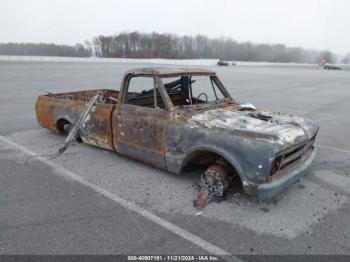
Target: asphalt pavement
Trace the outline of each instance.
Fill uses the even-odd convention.
[[[124,72],[129,68],[150,66],[146,64],[101,63],[25,62],[0,62],[0,211],[0,254],[207,254],[211,251],[237,255],[246,254],[350,254],[349,198],[350,194],[350,70],[327,71],[315,66],[251,66],[213,67],[233,97],[239,102],[249,102],[259,107],[268,108],[311,118],[318,122],[321,126],[316,143],[318,154],[307,175],[272,202],[258,202],[238,193],[232,193],[222,203],[212,203],[200,212],[192,206],[197,192],[198,173],[191,172],[178,176],[155,169],[104,150],[82,144],[75,144],[62,156],[52,159],[46,156],[57,150],[65,137],[53,134],[39,127],[36,121],[34,107],[36,96],[48,92],[52,93],[101,88],[118,89]],[[28,159],[31,154],[44,155]]]

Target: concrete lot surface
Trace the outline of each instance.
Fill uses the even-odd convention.
[[[158,170],[101,149],[82,144],[75,144],[62,156],[50,160],[46,155],[56,151],[65,138],[39,127],[35,120],[34,104],[37,95],[45,93],[102,88],[119,89],[120,80],[127,69],[146,66],[133,64],[111,63],[107,64],[89,63],[0,62],[0,254],[201,254],[205,253],[234,254],[350,254],[350,102],[350,71],[327,71],[316,67],[279,67],[259,66],[213,67],[233,97],[240,102],[249,102],[259,107],[269,108],[311,118],[318,122],[321,127],[316,143],[318,153],[314,162],[303,179],[293,185],[273,202],[258,202],[240,193],[230,193],[225,201],[211,204],[199,212],[192,203],[198,191],[199,174],[194,170],[179,176]],[[43,155],[28,159],[28,155]]]

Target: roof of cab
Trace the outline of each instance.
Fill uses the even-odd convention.
[[[208,69],[198,68],[182,68],[152,67],[149,67],[145,68],[140,68],[132,69],[127,71],[126,74],[141,75],[148,75],[167,76],[190,75],[213,75],[217,74],[213,71]]]

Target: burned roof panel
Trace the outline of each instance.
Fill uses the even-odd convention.
[[[208,69],[198,68],[177,68],[157,67],[148,67],[146,68],[138,68],[127,71],[127,74],[142,75],[150,75],[167,76],[188,75],[186,74],[195,75],[213,75],[217,74],[213,71]]]

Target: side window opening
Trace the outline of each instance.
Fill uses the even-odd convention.
[[[153,77],[137,76],[133,76],[128,81],[128,91],[125,98],[125,104],[128,104],[157,109],[165,109],[165,106],[158,90],[155,84],[155,81]],[[155,97],[154,93],[155,88],[157,91]]]

